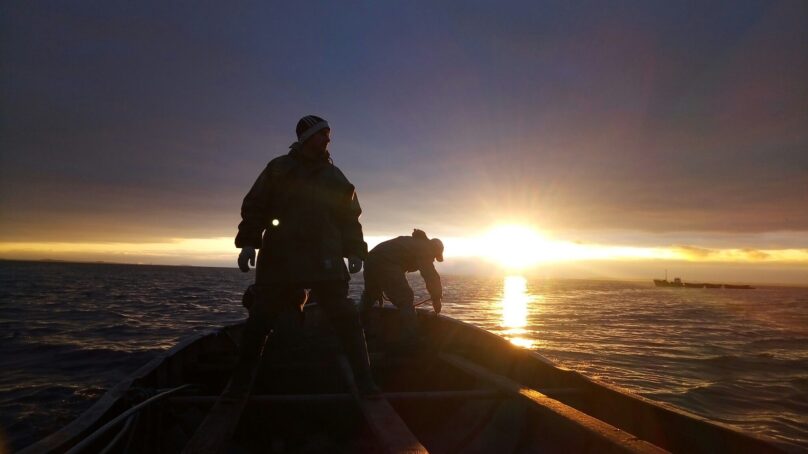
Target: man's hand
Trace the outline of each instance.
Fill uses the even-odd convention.
[[[432,306],[436,314],[440,314],[442,307],[441,298],[433,298],[432,301]]]
[[[349,271],[352,275],[358,272],[362,269],[362,264],[363,264],[361,259],[355,256],[349,256],[348,259],[348,265]]]
[[[249,265],[255,266],[256,250],[252,247],[245,247],[242,248],[238,258],[238,263],[239,269],[243,272],[249,272],[250,268]]]

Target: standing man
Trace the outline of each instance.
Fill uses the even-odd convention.
[[[380,302],[385,294],[399,310],[401,316],[402,344],[404,348],[415,347],[417,343],[417,319],[414,307],[414,294],[406,278],[406,272],[419,271],[424,280],[436,314],[441,312],[442,287],[441,280],[434,266],[434,259],[442,263],[444,247],[440,239],[434,238],[430,240],[423,230],[415,229],[411,236],[402,236],[380,243],[370,251],[364,270],[365,288],[361,297],[360,310],[363,320],[367,321],[367,313],[375,303]]]
[[[301,118],[296,127],[297,141],[291,145],[289,153],[271,160],[244,199],[235,244],[241,251],[238,259],[239,269],[248,273],[250,264],[255,265],[256,249],[260,249],[257,259],[254,303],[250,306],[241,351],[243,359],[254,358],[259,354],[264,338],[277,324],[279,320],[300,320],[307,289],[315,290],[319,302],[334,326],[354,371],[358,386],[363,393],[377,392],[371,375],[366,344],[356,308],[347,297],[349,273],[358,273],[368,252],[359,218],[361,211],[354,187],[334,164],[329,154],[330,126],[324,119],[311,115]],[[349,271],[345,267],[343,256],[349,259]]]

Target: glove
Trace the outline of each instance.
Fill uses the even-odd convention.
[[[245,247],[242,248],[238,258],[238,263],[239,269],[243,272],[249,272],[250,268],[249,265],[255,266],[256,250],[252,247]]]
[[[348,259],[348,265],[349,271],[352,275],[358,272],[362,269],[362,265],[363,263],[361,259],[355,256],[349,256]]]
[[[442,307],[441,298],[433,298],[432,301],[432,306],[436,314],[440,314]]]

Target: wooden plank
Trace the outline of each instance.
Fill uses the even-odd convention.
[[[429,454],[426,449],[410,430],[389,402],[380,395],[369,397],[361,396],[358,391],[350,365],[345,357],[341,356],[339,360],[340,368],[346,381],[351,389],[351,393],[354,397],[367,422],[384,452],[391,454]]]
[[[484,400],[466,401],[444,420],[440,430],[439,436],[435,436],[434,440],[430,446],[435,452],[464,453],[463,447],[476,437],[490,420],[498,405],[498,401]]]
[[[615,452],[653,454],[668,452],[652,444],[547,396],[533,389],[526,387],[506,377],[494,373],[462,357],[447,353],[441,353],[439,357],[453,366],[485,381],[528,402],[532,410],[561,421],[581,435],[596,440],[602,451]]]
[[[508,400],[498,403],[495,410],[478,433],[466,444],[462,448],[461,452],[470,454],[477,453],[516,453],[523,433],[527,427],[526,406],[522,400]]]
[[[185,447],[182,452],[189,454],[193,453],[210,454],[223,452],[227,442],[231,439],[240,419],[242,412],[248,401],[257,373],[259,360],[238,364],[222,394],[217,399],[214,405]]]

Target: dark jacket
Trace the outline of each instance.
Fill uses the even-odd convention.
[[[440,277],[434,266],[435,253],[433,245],[425,238],[418,238],[411,236],[401,236],[380,243],[370,251],[366,267],[368,271],[373,272],[372,268],[377,268],[380,273],[395,271],[404,273],[409,272],[419,271],[424,280],[427,290],[433,299],[442,299],[442,286]]]
[[[288,154],[274,159],[268,164],[244,199],[241,211],[242,221],[239,225],[235,243],[238,248],[249,246],[261,249],[257,266],[257,282],[311,282],[349,279],[342,257],[355,256],[365,260],[367,249],[359,219],[361,209],[353,186],[338,168],[326,160],[308,160],[295,149]]]

